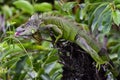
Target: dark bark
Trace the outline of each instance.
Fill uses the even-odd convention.
[[[85,51],[75,44],[70,42],[59,42],[58,41],[57,46],[60,49],[58,50],[62,53],[59,54],[60,58],[60,63],[63,64],[63,71],[62,76],[63,74],[62,80],[106,80],[105,72],[106,72],[103,67],[104,67],[103,65],[99,71],[98,71],[95,66],[95,62]]]

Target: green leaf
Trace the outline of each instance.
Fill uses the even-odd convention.
[[[12,16],[12,12],[11,8],[7,5],[6,5],[2,7],[3,12],[7,18]]]
[[[58,52],[56,51],[58,50],[54,49],[48,54],[47,60],[46,58],[45,64],[48,64],[54,62],[58,60],[58,56],[56,56],[54,55]]]
[[[11,46],[8,46],[7,50],[4,52],[5,53],[0,56],[0,60],[4,60],[2,59],[6,58],[7,55],[10,56],[10,54],[18,52],[23,51],[21,48],[15,45],[15,47],[12,46],[14,45],[9,45]]]
[[[60,3],[59,1],[55,1],[54,8],[58,10],[62,9],[61,8]]]
[[[54,49],[52,50],[51,51],[48,55],[48,57],[53,56],[59,51],[56,49]]]
[[[54,63],[47,64],[45,67],[45,73],[48,73],[49,74],[51,70],[55,67],[56,62],[52,62]]]
[[[34,5],[34,9],[37,11],[44,12],[48,11],[52,11],[52,5],[48,3],[44,2],[42,3],[36,4]]]
[[[16,58],[18,57],[14,58],[10,60],[5,62],[3,65],[3,66],[7,67],[5,66],[10,67],[11,67],[16,64],[19,59],[20,61],[20,58]]]
[[[117,59],[118,58],[118,54],[116,52],[115,54],[111,54],[109,55],[111,60],[112,60],[112,61]]]
[[[24,80],[25,76],[26,76],[27,72],[23,72],[23,74],[22,72],[19,78],[19,80]]]
[[[120,0],[114,0],[115,4],[119,4],[120,2]]]
[[[21,80],[19,79],[22,73],[21,72],[24,68],[26,61],[27,56],[25,56],[21,57],[21,58],[17,63],[15,69],[15,75],[14,75],[12,80]]]
[[[55,72],[52,77],[51,79],[54,80],[61,80],[62,75],[61,74],[60,72]]]
[[[55,56],[51,56],[47,58],[45,62],[45,64],[51,63],[57,61],[58,59],[59,58]]]
[[[95,10],[93,13],[91,18],[94,20],[92,20],[92,24],[91,28],[93,32],[99,31],[98,30],[103,32],[104,33],[108,33],[110,31],[111,27],[112,20],[111,15],[111,11],[110,7],[108,3],[103,3],[105,4],[100,4]]]
[[[98,6],[94,11],[91,16],[92,21],[92,25],[91,28],[93,32],[95,30],[97,26],[97,21],[99,16],[99,12],[100,14],[104,9],[106,6],[106,4],[102,4]]]
[[[120,23],[120,11],[117,10],[112,12],[112,17],[114,22],[118,27]]]
[[[42,80],[50,80],[50,78],[48,74],[45,74],[41,75]]]
[[[120,46],[118,49],[118,53],[117,51],[118,55],[118,59],[120,62]]]
[[[116,8],[120,9],[120,4],[119,4],[115,6],[117,7]]]
[[[22,1],[24,0],[20,1],[16,1],[13,3],[17,8],[21,9],[25,12],[32,14],[34,12],[34,8],[33,8],[32,4],[31,4],[27,1]]]
[[[44,73],[46,71],[42,68],[40,68],[38,72],[38,75],[40,75]]]
[[[51,78],[51,80],[61,80],[62,74],[62,65],[58,63],[57,62],[54,68],[55,69],[51,69],[53,70],[49,73],[52,77]]]
[[[108,11],[104,12],[98,20],[98,30],[103,32],[104,33],[108,33],[110,31],[111,27],[112,23],[111,25],[112,21],[111,14],[111,10],[106,10]],[[99,21],[99,19],[100,19],[100,20]]]
[[[62,9],[63,11],[69,14],[72,14],[72,11],[73,7],[78,3],[74,2],[68,2],[64,4],[63,3]]]
[[[112,53],[117,53],[115,52],[119,51],[120,47],[120,44],[116,44],[118,45],[114,46],[111,52]]]
[[[107,44],[108,49],[109,48],[113,46],[117,46],[115,45],[119,44],[119,40],[109,39],[109,40]]]

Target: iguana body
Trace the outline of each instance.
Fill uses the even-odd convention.
[[[40,30],[40,28],[45,27],[50,29],[53,30],[53,31],[56,36],[56,41],[54,42],[57,42],[60,38],[71,41],[71,42],[75,42],[77,44],[87,52],[91,55],[91,57],[99,64],[103,64],[107,62],[103,60],[102,60],[100,56],[99,57],[98,52],[99,52],[101,48],[100,44],[99,46],[97,42],[96,44],[96,41],[91,38],[91,36],[84,31],[81,26],[73,21],[66,19],[62,17],[56,16],[49,14],[43,14],[41,15],[35,14],[29,19],[30,20],[16,29],[17,33],[15,34],[18,36],[23,36],[32,35],[36,32]]]
[[[109,61],[110,59],[104,55],[102,56],[101,56],[97,53],[101,52],[101,48],[102,48],[100,44],[97,43],[93,37],[92,39],[92,36],[85,31],[84,31],[83,27],[79,25],[79,24],[72,20],[67,19],[60,16],[53,15],[49,14],[45,14],[37,15],[39,14],[34,14],[26,23],[21,25],[21,26],[16,29],[16,36],[33,36],[35,38],[37,37],[38,42],[41,38],[41,35],[39,38],[38,35],[35,34],[39,32],[41,33],[42,32],[41,29],[45,28],[45,30],[52,30],[54,34],[56,37],[55,43],[61,38],[67,40],[68,40],[75,43],[85,50],[96,62],[96,63],[100,65],[101,64],[108,63],[109,65]],[[117,73],[116,70],[112,67],[111,67],[114,74],[115,75],[117,76],[118,75],[118,71]],[[104,52],[103,54],[105,54]],[[102,58],[103,57],[105,58]]]

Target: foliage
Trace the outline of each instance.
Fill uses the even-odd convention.
[[[0,78],[3,79],[21,80],[26,79],[35,79],[48,80],[52,79],[53,80],[57,79],[59,80],[61,76],[61,70],[62,72],[61,65],[58,63],[57,62],[59,57],[57,55],[57,50],[51,47],[51,45],[49,42],[45,42],[45,41],[40,45],[36,44],[33,40],[29,40],[29,39],[26,40],[22,38],[16,38],[14,35],[15,29],[18,25],[24,23],[26,19],[27,21],[28,16],[26,15],[30,15],[29,16],[35,12],[36,11],[43,11],[41,10],[47,11],[47,10],[51,11],[51,4],[47,3],[35,3],[34,5],[27,1],[21,0],[17,1],[13,1],[12,3],[3,5],[1,8],[1,16],[2,21],[6,23],[6,25],[2,26],[2,22],[0,26],[4,28],[1,28],[2,33],[0,35],[1,35],[1,39],[0,48],[1,46],[0,53]],[[39,9],[42,5],[44,9]],[[6,31],[2,30],[5,28]],[[5,18],[5,20],[2,19],[3,18]],[[38,8],[37,10],[35,9]]]
[[[38,3],[25,0],[18,0],[14,1],[14,0],[10,1],[6,0],[0,3],[4,3],[4,5],[0,5],[0,10],[1,8],[0,15],[0,37],[1,35],[0,42],[0,78],[8,80],[6,79],[18,80],[29,79],[54,80],[60,80],[61,76],[62,68],[61,70],[62,65],[61,65],[57,62],[59,58],[57,54],[58,53],[57,49],[53,48],[51,43],[46,41],[43,41],[41,45],[36,44],[35,41],[30,38],[25,39],[23,38],[17,38],[14,36],[15,28],[26,21],[30,15],[31,15],[36,12],[40,12],[41,13],[51,11],[52,13],[52,5],[46,2]],[[118,0],[84,0],[84,3],[78,4],[77,2],[70,2],[62,3],[58,1],[55,1],[55,8],[57,13],[71,18],[75,20],[83,25],[85,29],[89,29],[93,35],[97,36],[98,40],[102,43],[104,42],[103,38],[106,34],[108,38],[107,46],[106,44],[108,50],[109,50],[110,57],[114,62],[118,70],[120,70],[120,36],[119,38],[120,30],[120,18],[119,20],[120,12],[120,1]],[[79,7],[75,8],[74,12],[73,9],[76,5],[78,6],[79,5]]]

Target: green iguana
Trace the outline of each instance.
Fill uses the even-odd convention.
[[[41,15],[35,14],[32,16],[31,17],[26,23],[21,25],[21,26],[16,29],[16,34],[14,35],[19,36],[32,36],[36,37],[33,35],[37,33],[35,32],[41,32],[41,29],[44,28],[52,30],[54,33],[54,34],[56,37],[55,43],[61,38],[67,40],[68,40],[75,43],[85,50],[96,62],[99,65],[107,63],[109,63],[109,59],[103,59],[98,53],[100,52],[101,48],[102,48],[100,44],[98,44],[96,40],[89,34],[84,30],[82,29],[84,28],[74,21],[70,20],[69,20],[60,16],[58,16],[50,14],[45,14],[45,13],[43,14],[39,14]]]

